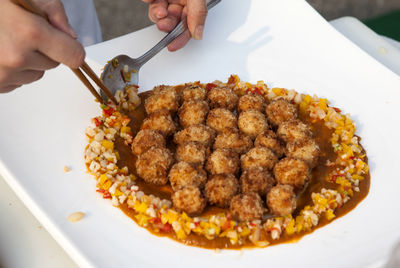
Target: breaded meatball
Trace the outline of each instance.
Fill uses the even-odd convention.
[[[179,104],[179,97],[176,91],[173,87],[165,86],[159,86],[159,87],[154,90],[153,89],[153,94],[145,100],[145,109],[148,115],[158,110],[162,109],[166,109],[171,112],[175,112],[178,110]]]
[[[215,138],[215,131],[211,128],[207,126],[200,124],[198,125],[193,125],[178,132],[174,135],[174,142],[177,144],[181,144],[192,141],[201,143],[206,146],[210,146],[214,140]]]
[[[175,192],[172,196],[173,205],[175,209],[179,212],[184,212],[191,216],[199,215],[204,209],[206,205],[206,199],[201,195],[201,191],[197,187],[191,186],[187,186]]]
[[[221,149],[221,148],[234,150],[237,154],[242,154],[248,151],[253,145],[253,143],[250,137],[243,135],[241,135],[238,129],[234,128],[225,128],[223,131],[218,134],[215,140],[214,145],[214,149]]]
[[[150,129],[160,131],[164,136],[168,136],[172,134],[176,131],[176,125],[167,109],[162,110],[158,110],[150,114],[143,122],[141,129]]]
[[[188,101],[183,103],[179,110],[178,115],[179,115],[180,123],[184,129],[192,125],[201,124],[203,124],[209,111],[208,103],[205,101]]]
[[[244,170],[240,178],[241,192],[244,193],[253,192],[257,193],[261,196],[265,196],[270,189],[275,185],[275,180],[270,171],[259,167],[257,168],[252,168]]]
[[[253,139],[255,139],[258,135],[262,133],[268,129],[268,124],[264,114],[256,110],[247,110],[239,114],[238,123],[239,128],[241,132],[247,135]]]
[[[297,111],[296,106],[286,100],[282,99],[276,99],[278,100],[274,100],[267,106],[266,111],[267,117],[269,121],[270,122],[274,125],[277,126],[281,124],[282,122],[292,120],[297,118]]]
[[[249,110],[256,110],[263,113],[265,110],[266,103],[264,97],[258,94],[250,94],[252,93],[244,95],[243,96],[239,98],[238,105],[237,109],[239,113]]]
[[[169,150],[163,147],[152,147],[144,153],[138,156],[136,163],[136,169],[137,173],[145,182],[158,185],[165,185],[168,181],[168,177],[167,177],[169,169],[173,163],[173,156]]]
[[[170,89],[173,89],[173,86],[167,85],[158,85],[154,87],[152,91],[153,91],[154,94],[158,94],[162,91]]]
[[[179,161],[183,161],[196,165],[203,165],[210,152],[209,151],[208,147],[207,147],[201,143],[197,142],[186,142],[186,143],[178,145],[176,151],[176,159]]]
[[[279,184],[285,184],[290,185],[296,188],[301,188],[308,181],[309,177],[309,168],[306,162],[298,159],[290,158],[284,158],[277,163],[274,168],[273,172],[276,179]]]
[[[289,120],[291,121],[286,121],[281,123],[278,128],[277,133],[280,139],[281,139],[286,142],[291,142],[312,136],[312,133],[307,125],[299,120]]]
[[[266,147],[273,151],[278,158],[282,157],[285,151],[284,146],[275,133],[271,130],[267,130],[256,137],[254,144],[257,147]]]
[[[181,161],[173,165],[169,172],[168,177],[173,190],[177,191],[187,186],[203,187],[207,179],[207,175],[205,171],[201,168],[196,168],[186,162]]]
[[[310,167],[311,168],[315,167],[318,161],[320,150],[314,139],[310,138],[304,138],[304,139],[288,143],[287,142],[286,149],[286,156],[289,157],[299,159],[305,161]]]
[[[211,109],[212,108],[224,108],[232,111],[236,108],[238,101],[238,97],[230,88],[218,87],[214,87],[208,91],[208,93],[207,97],[209,101]]]
[[[279,184],[270,190],[267,195],[267,201],[268,207],[273,215],[282,216],[290,215],[296,208],[296,197],[292,186],[288,185],[281,185]]]
[[[224,129],[228,127],[235,128],[237,127],[237,120],[235,115],[230,111],[226,109],[221,108],[217,108],[212,110],[211,110],[208,115],[206,122],[207,125],[212,128],[218,132],[220,132]]]
[[[246,193],[237,195],[233,197],[230,203],[230,210],[234,218],[240,221],[247,221],[258,220],[262,218],[263,214],[266,209],[263,206],[262,200],[258,194],[253,192],[249,192],[251,193]]]
[[[143,153],[152,147],[165,147],[166,142],[165,139],[158,131],[149,129],[145,129],[139,131],[133,140],[131,148],[133,153],[137,155],[139,155]]]
[[[191,85],[191,86],[184,88],[182,93],[184,102],[187,101],[205,100],[206,96],[206,90],[203,88],[197,85]]]
[[[272,169],[278,161],[278,159],[274,153],[269,149],[265,147],[255,147],[250,150],[245,154],[241,156],[241,166],[244,171],[246,169],[260,167],[265,169],[272,170]]]
[[[206,184],[204,192],[206,198],[210,204],[216,205],[220,207],[228,207],[233,196],[237,193],[239,188],[238,185],[238,181],[234,175],[230,174],[226,175],[227,174],[220,174],[216,175],[212,175]]]
[[[208,157],[206,165],[206,170],[211,174],[235,174],[238,172],[239,168],[239,158],[237,153],[230,149],[217,149]]]

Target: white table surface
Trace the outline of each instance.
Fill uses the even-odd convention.
[[[61,268],[66,267],[76,267],[75,263],[41,225],[14,193],[1,176],[0,177],[0,267],[57,267]],[[394,50],[397,44],[396,42],[390,44],[390,41],[378,37],[375,33],[364,28],[358,21],[350,18],[335,21],[331,24],[347,37],[387,67],[396,66],[396,64],[391,65],[396,57],[400,55],[400,51]],[[400,70],[395,67],[391,69],[398,74]],[[380,47],[384,47],[387,53],[383,53]],[[400,58],[397,58],[397,62],[400,62]]]

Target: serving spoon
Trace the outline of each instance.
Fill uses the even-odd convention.
[[[137,86],[139,81],[139,70],[143,65],[180,35],[186,30],[186,19],[183,19],[178,25],[151,49],[141,56],[137,58],[132,58],[126,55],[120,55],[115,57],[105,65],[104,70],[101,76],[101,79],[106,87],[110,90],[114,96],[117,90],[121,90],[130,85]],[[212,0],[207,3],[207,9],[209,10],[219,3],[222,0]],[[106,102],[108,99],[107,95],[100,91],[102,97]]]

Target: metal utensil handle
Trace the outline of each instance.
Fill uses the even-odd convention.
[[[144,54],[138,58],[137,57],[137,61],[141,66],[145,63],[164,48],[169,45],[169,44],[186,30],[186,19],[183,19],[175,28],[160,41],[152,48]],[[207,9],[209,10],[219,3],[222,0],[211,0],[207,5]]]

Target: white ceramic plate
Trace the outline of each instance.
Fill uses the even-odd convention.
[[[204,41],[193,42],[177,53],[163,52],[143,67],[140,74],[141,90],[147,90],[158,84],[174,84],[197,80],[207,82],[215,79],[226,80],[232,72],[249,81],[266,80],[270,85],[290,88],[327,98],[357,121],[359,135],[368,153],[371,169],[371,190],[366,199],[347,215],[303,238],[297,243],[279,245],[263,249],[215,252],[198,248],[188,247],[168,239],[151,235],[95,193],[95,180],[85,172],[83,154],[86,143],[84,131],[90,120],[101,112],[92,97],[67,68],[61,67],[48,73],[42,81],[5,95],[0,95],[0,172],[26,205],[73,258],[82,266],[112,267],[175,266],[189,265],[193,267],[218,266],[231,267],[247,265],[281,267],[376,267],[383,263],[393,243],[399,238],[400,181],[398,169],[400,96],[400,78],[371,58],[338,33],[303,1],[275,0],[225,0],[209,13]],[[89,63],[97,69],[113,56],[123,53],[138,56],[158,41],[163,35],[152,27],[123,37],[88,48]],[[74,211],[82,211],[87,214],[81,222],[71,223],[65,218]],[[68,164],[73,170],[67,174],[62,170]]]

